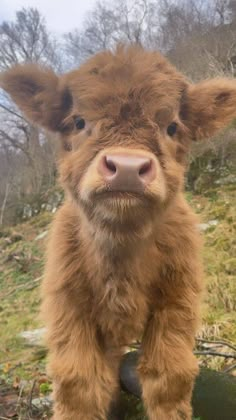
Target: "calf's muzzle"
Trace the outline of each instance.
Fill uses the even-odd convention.
[[[109,190],[116,192],[143,192],[146,187],[153,181],[156,175],[155,164],[153,160],[148,156],[142,155],[113,153],[111,154],[103,155],[98,163],[98,170]]]

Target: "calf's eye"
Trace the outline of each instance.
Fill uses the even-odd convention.
[[[167,129],[167,133],[170,137],[174,136],[175,132],[176,134],[177,128],[177,124],[176,122],[172,122],[168,127]]]
[[[75,127],[79,130],[81,130],[85,128],[85,120],[81,117],[79,116],[75,118]]]

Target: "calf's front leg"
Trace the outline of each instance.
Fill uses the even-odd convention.
[[[106,357],[103,350],[99,346],[95,336],[92,331],[81,325],[81,329],[74,329],[71,333],[66,342],[62,343],[56,347],[51,345],[51,353],[49,365],[49,372],[53,378],[54,388],[54,420],[107,420],[110,405],[113,398],[116,393],[118,378],[118,357]]]
[[[141,356],[138,369],[141,383],[144,403],[150,420],[191,420],[192,416],[191,399],[193,386],[195,378],[198,372],[198,367],[197,362],[193,354],[194,337],[196,326],[196,313],[194,313],[194,308],[179,305],[173,303],[162,308],[154,313],[148,325],[143,339]]]

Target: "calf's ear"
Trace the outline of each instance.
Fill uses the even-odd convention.
[[[181,116],[185,124],[189,129],[193,140],[198,140],[204,138],[208,138],[214,135],[218,131],[228,125],[236,116],[236,81],[230,79],[219,78],[204,81],[194,85],[189,85],[184,94],[181,111]]]
[[[61,80],[52,70],[32,64],[27,64],[23,65],[18,65],[0,74],[0,87],[6,91],[29,120],[51,131],[64,131],[63,121],[69,112],[72,105],[72,97],[67,87],[63,85]]]

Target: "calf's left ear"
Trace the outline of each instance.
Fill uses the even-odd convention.
[[[184,94],[181,109],[181,117],[185,124],[189,129],[193,140],[197,140],[211,137],[218,131],[228,125],[236,116],[236,80],[220,78],[218,79],[207,80],[194,85],[189,85]]]
[[[53,131],[63,131],[63,121],[69,112],[72,105],[72,98],[70,93],[66,86],[64,86],[61,80],[52,70],[32,64],[26,64],[24,65],[18,65],[0,74],[0,87],[6,91],[24,114],[32,122],[42,126],[47,129]]]

